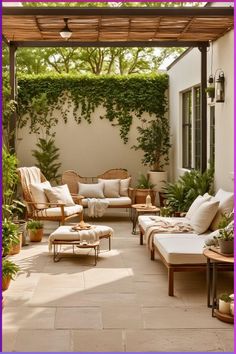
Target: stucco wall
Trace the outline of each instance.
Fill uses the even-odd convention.
[[[233,162],[234,156],[233,151],[234,145],[233,122],[233,105],[234,89],[233,84],[234,70],[233,61],[234,35],[232,30],[213,44],[213,75],[219,67],[224,71],[225,77],[225,103],[215,103],[215,189],[223,188],[230,191],[233,191],[233,171],[234,167]],[[173,146],[171,153],[171,177],[173,180],[185,171],[181,167],[181,149],[182,139],[181,132],[182,128],[181,105],[181,92],[200,83],[200,51],[196,48],[188,53],[171,67],[168,72],[169,76],[169,114],[171,127]],[[208,75],[210,75],[210,60],[211,50],[208,53]],[[210,107],[208,104],[208,124]]]
[[[72,113],[72,107],[67,124],[65,125],[61,119],[56,127],[56,144],[60,149],[60,162],[62,163],[61,172],[70,169],[76,170],[81,176],[95,176],[102,173],[111,168],[126,168],[132,176],[132,180],[134,185],[139,174],[146,172],[149,168],[141,166],[142,152],[130,148],[136,143],[137,131],[137,127],[140,123],[139,119],[134,117],[129,136],[128,144],[124,144],[119,135],[119,126],[114,127],[107,119],[101,120],[99,117],[104,114],[104,108],[99,106],[92,116],[92,124],[89,125],[86,121],[82,120],[80,126],[75,122]],[[17,153],[21,166],[30,166],[35,164],[35,160],[32,155],[32,148],[34,150],[37,138],[34,134],[30,135],[28,126],[18,131],[17,149]],[[147,119],[150,117],[146,114],[143,114]],[[57,111],[55,114],[59,114]]]

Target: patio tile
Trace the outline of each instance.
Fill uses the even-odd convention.
[[[173,328],[230,328],[229,324],[219,321],[215,318],[212,318],[210,309],[206,308],[198,307],[189,308],[177,307],[146,307],[143,308],[144,328],[147,329],[151,329],[158,328],[162,329]]]
[[[193,352],[197,351],[200,352],[222,352],[222,346],[217,336],[213,330],[199,330],[194,329],[190,330],[189,329],[177,330],[170,329],[166,330],[159,329],[159,330],[125,330],[126,344],[126,351],[129,352]]]
[[[102,323],[101,312],[100,308],[92,308],[86,307],[84,308],[61,308],[57,309],[56,315],[55,326],[56,329],[102,329]]]
[[[15,346],[15,351],[18,352],[67,352],[71,351],[70,348],[70,332],[66,330],[25,330],[21,329],[18,333]]]
[[[4,300],[5,298],[4,306],[5,308],[9,307],[26,306],[28,305],[34,293],[33,291],[28,291],[16,290],[12,291],[11,286],[7,291],[3,292]]]
[[[55,289],[55,288],[59,289],[60,288],[73,288],[78,289],[76,288],[83,289],[84,287],[84,279],[83,272],[75,274],[67,274],[65,277],[65,274],[43,274],[40,279],[38,285],[38,287],[47,288],[51,287]]]
[[[17,334],[18,330],[16,329],[12,329],[13,328],[9,329],[3,329],[2,334],[2,351],[5,352],[13,352],[14,350],[16,339]]]
[[[115,306],[132,305],[133,305],[137,303],[137,297],[135,293],[96,293],[82,292],[78,298],[77,301],[77,306],[92,306],[90,307],[97,306],[111,305]]]
[[[22,328],[31,329],[53,329],[54,327],[56,308],[43,308],[37,307],[39,308],[17,307],[9,307],[4,309],[3,318],[3,327],[7,329],[10,328],[15,328],[24,329]]]
[[[132,329],[137,328],[143,328],[142,319],[141,307],[133,305],[130,306],[103,306],[102,309],[102,313],[103,327],[107,329],[108,328],[128,328]]]
[[[231,325],[231,330],[217,330],[216,333],[217,337],[218,337],[223,349],[223,351],[228,352],[234,352],[234,334],[232,328],[233,330],[233,325]]]
[[[72,331],[72,350],[75,352],[123,352],[124,350],[123,342],[122,337],[122,330],[84,330],[82,331]]]
[[[83,289],[69,288],[59,288],[61,289],[54,288],[50,288],[50,292],[47,288],[36,288],[36,289],[32,297],[29,301],[28,305],[31,306],[51,307],[72,306],[77,306],[79,301],[79,297]]]

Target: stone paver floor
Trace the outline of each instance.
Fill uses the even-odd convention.
[[[139,246],[139,236],[131,236],[131,223],[127,217],[111,218],[104,218],[99,222],[112,227],[115,232],[112,242],[112,251],[107,251],[108,241],[103,239],[98,263],[96,267],[92,266],[93,258],[92,251],[77,257],[64,258],[58,263],[54,263],[52,257],[48,252],[46,235],[43,242],[24,247],[20,254],[12,257],[21,266],[21,271],[4,294],[5,302],[3,313],[3,351],[30,352],[38,351],[43,352],[107,352],[112,351],[123,352],[164,352],[168,351],[187,352],[213,351],[214,352],[233,351],[233,326],[211,317],[211,310],[206,306],[205,273],[180,273],[175,275],[175,297],[167,296],[167,271],[158,258],[154,261],[150,261],[146,246]],[[220,274],[221,291],[232,289],[233,276],[229,272]]]

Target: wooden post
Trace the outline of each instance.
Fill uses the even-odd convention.
[[[203,46],[199,48],[201,53],[201,172],[204,172],[207,168],[207,101],[206,92],[205,90],[207,86],[207,46]]]
[[[9,76],[10,82],[11,93],[10,97],[12,101],[16,99],[16,52],[17,48],[14,44],[10,43],[9,48]],[[9,136],[9,147],[10,151],[14,153],[15,151],[15,145],[16,125],[16,112],[15,112],[11,114],[10,119],[10,124],[9,129],[10,127]]]

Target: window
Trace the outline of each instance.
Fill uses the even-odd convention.
[[[192,165],[192,91],[190,90],[184,93],[183,93],[182,97],[183,101],[182,100],[183,107],[182,105],[183,119],[182,142],[182,150],[183,168],[191,169]]]
[[[200,87],[195,87],[194,90],[194,131],[195,129],[194,136],[194,168],[200,170],[201,166],[201,122],[200,103]]]
[[[209,159],[210,165],[214,166],[215,160],[215,106],[211,106],[210,109],[210,154]]]

